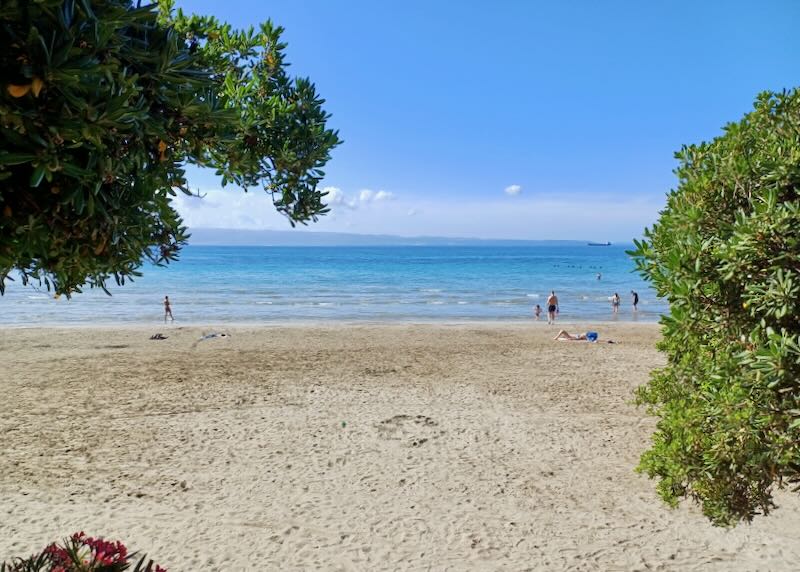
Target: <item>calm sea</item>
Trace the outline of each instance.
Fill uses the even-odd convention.
[[[624,251],[628,246],[595,247],[576,245],[570,246],[505,246],[256,247],[188,246],[178,261],[165,268],[145,267],[143,277],[122,287],[111,286],[112,297],[96,289],[57,301],[45,290],[9,283],[5,297],[0,297],[0,324],[15,325],[36,323],[74,325],[132,323],[157,323],[163,320],[162,298],[169,294],[177,324],[264,323],[295,321],[390,321],[531,320],[534,304],[544,305],[550,289],[560,297],[561,320],[613,320],[609,298],[616,291],[623,298],[618,320],[656,321],[668,308],[633,271],[633,264]],[[640,311],[635,318],[631,310],[630,290],[640,293]]]

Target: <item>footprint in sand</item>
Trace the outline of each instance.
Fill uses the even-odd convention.
[[[410,415],[396,415],[380,422],[375,425],[378,431],[378,435],[381,439],[402,441],[407,445],[413,447],[421,446],[432,438],[436,438],[443,434],[445,431],[438,429],[438,423],[429,417],[421,415],[412,416]]]

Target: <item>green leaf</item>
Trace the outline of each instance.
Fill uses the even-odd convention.
[[[46,169],[46,165],[40,163],[33,171],[30,177],[29,182],[29,187],[38,187],[44,177]]]
[[[0,165],[10,166],[28,163],[36,159],[38,157],[34,154],[22,153],[0,153]]]

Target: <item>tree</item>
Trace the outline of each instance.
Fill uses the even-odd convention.
[[[654,372],[649,383],[638,391],[639,400],[660,418],[651,449],[643,454],[639,469],[660,480],[657,490],[673,506],[683,497],[693,498],[716,525],[732,525],[773,509],[773,488],[800,482],[800,91],[760,94],[752,111],[739,122],[727,126],[723,135],[710,142],[683,148],[677,155],[679,187],[669,194],[666,208],[632,253],[640,271],[670,303],[670,314],[663,319],[663,338],[659,347],[667,354],[667,367]]]
[[[288,76],[280,28],[267,21],[256,30],[236,30],[212,18],[174,14],[171,1],[140,7],[127,0],[0,0],[0,271],[0,293],[15,270],[24,283],[36,279],[58,294],[71,294],[86,284],[103,288],[110,277],[120,284],[137,275],[145,259],[160,265],[176,258],[189,236],[171,202],[177,192],[189,193],[183,166],[193,164],[215,169],[222,182],[244,188],[261,187],[271,195],[276,208],[293,223],[307,223],[328,212],[318,185],[331,150],[339,143],[338,134],[326,127],[328,117],[311,81]]]

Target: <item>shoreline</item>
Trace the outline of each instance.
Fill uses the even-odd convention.
[[[347,320],[343,319],[307,320],[298,320],[239,322],[235,321],[205,322],[185,322],[165,323],[157,321],[149,322],[67,323],[6,324],[0,323],[0,333],[4,330],[55,330],[59,329],[70,330],[88,330],[97,329],[106,330],[127,329],[138,330],[162,327],[167,329],[230,328],[242,329],[277,328],[334,328],[367,326],[374,327],[442,326],[453,327],[461,326],[470,327],[505,328],[516,328],[520,329],[544,327],[548,326],[546,319],[538,321],[522,319],[516,320],[475,319],[463,320],[445,320],[441,319],[423,320],[406,320],[402,319],[380,320]],[[569,327],[600,327],[627,326],[660,327],[660,321],[642,320],[604,320],[582,319],[566,319],[555,322],[550,328]]]

